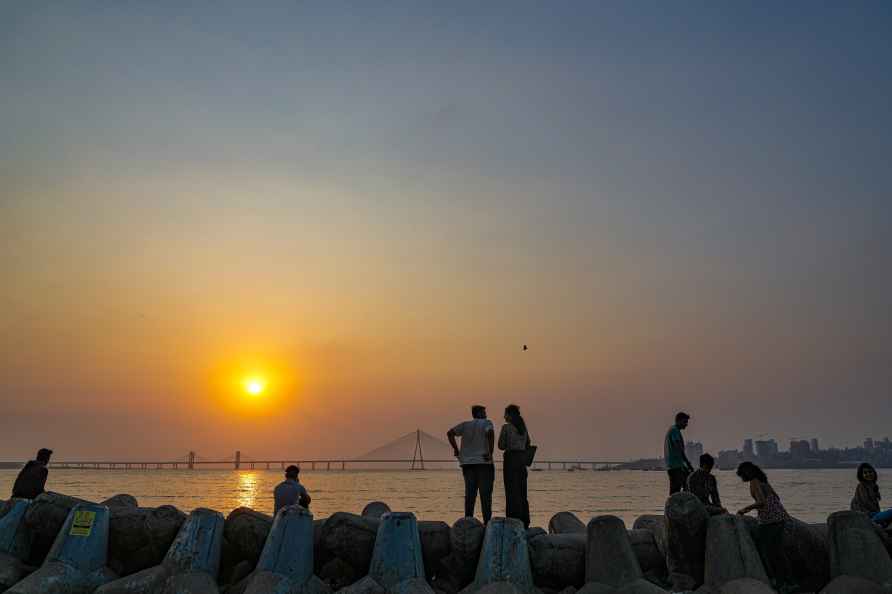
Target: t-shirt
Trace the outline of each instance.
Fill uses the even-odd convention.
[[[486,434],[494,431],[493,423],[487,419],[474,419],[460,423],[452,428],[452,432],[461,438],[459,461],[461,466],[476,464],[492,464],[492,459],[486,459],[489,455],[489,442]]]
[[[721,506],[721,502],[718,494],[717,483],[715,476],[699,468],[688,477],[688,491],[698,497],[704,505]]]
[[[30,499],[34,499],[44,492],[48,474],[48,470],[43,463],[31,460],[21,470],[13,486],[12,497]]]
[[[665,435],[664,450],[665,465],[667,470],[687,468],[683,454],[684,443],[681,431],[677,425],[672,425]]]
[[[296,480],[292,479],[286,479],[275,488],[274,493],[274,498],[275,502],[274,513],[276,513],[283,507],[300,503],[300,498],[308,496],[306,489]]]

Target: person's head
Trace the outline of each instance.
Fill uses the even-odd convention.
[[[767,477],[760,467],[753,463],[748,461],[742,463],[738,466],[736,474],[740,477],[743,482],[749,482],[755,478],[764,483],[767,483]]]
[[[294,465],[289,465],[285,471],[285,475],[286,479],[297,480],[300,470],[298,466]]]
[[[700,468],[707,472],[711,472],[714,467],[715,462],[713,457],[709,453],[705,453],[700,456],[699,460]]]
[[[520,410],[518,406],[514,404],[509,404],[505,410],[505,421],[512,425],[521,433],[526,434],[526,428],[524,420],[520,413]]]
[[[474,419],[486,419],[486,408],[481,405],[473,405],[471,408],[471,414]]]
[[[49,463],[52,454],[52,450],[45,448],[41,448],[37,453],[36,460],[41,463],[45,465]]]
[[[857,478],[860,483],[876,483],[878,477],[875,469],[870,463],[863,463],[858,466],[857,473]]]
[[[684,429],[689,425],[690,415],[684,412],[678,412],[675,417],[675,422],[676,426],[680,429]]]

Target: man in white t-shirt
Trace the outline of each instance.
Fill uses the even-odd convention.
[[[465,483],[465,517],[473,517],[477,494],[479,489],[484,524],[488,523],[492,514],[492,497],[494,478],[493,454],[495,441],[493,423],[486,418],[486,409],[481,405],[475,405],[471,407],[472,419],[458,424],[447,432],[447,437],[461,466]],[[455,437],[461,437],[461,445],[460,450]]]

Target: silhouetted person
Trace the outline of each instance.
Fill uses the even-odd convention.
[[[722,506],[718,491],[716,478],[711,474],[714,467],[714,459],[710,454],[706,453],[699,458],[700,465],[699,469],[692,473],[687,480],[687,490],[699,498],[711,515],[718,515],[727,512]]]
[[[300,484],[298,477],[300,470],[298,466],[291,465],[286,468],[285,475],[285,480],[276,487],[274,491],[274,514],[278,513],[281,508],[296,504],[308,509],[311,502],[311,498],[304,486]]]
[[[50,460],[53,451],[42,447],[37,453],[36,459],[26,463],[19,473],[13,487],[12,493],[12,497],[17,498],[34,499],[44,492],[48,474],[47,466]]]
[[[670,427],[666,434],[664,442],[664,451],[665,465],[669,476],[670,484],[669,495],[685,490],[687,476],[694,470],[686,456],[682,431],[688,426],[690,415],[684,412],[678,412],[675,418],[675,424]]]
[[[873,466],[867,463],[861,463],[857,470],[858,485],[851,503],[851,510],[865,513],[876,523],[886,528],[892,521],[892,508],[881,512],[880,503],[881,497],[878,484],[878,475]]]
[[[478,490],[480,497],[482,514],[484,523],[488,523],[492,514],[492,496],[494,481],[494,468],[492,455],[494,448],[494,427],[491,421],[486,418],[486,408],[481,405],[473,405],[471,409],[472,419],[458,424],[447,432],[447,437],[461,466],[465,485],[465,517],[473,517]],[[456,441],[456,436],[461,437],[461,448]]]
[[[499,449],[504,451],[503,468],[503,475],[506,499],[506,516],[520,520],[527,529],[530,523],[530,516],[527,489],[527,449],[530,444],[530,439],[527,428],[518,406],[512,404],[505,408],[504,418],[506,423],[502,426],[498,443]]]
[[[754,534],[754,538],[765,568],[775,587],[779,592],[786,592],[791,589],[790,574],[783,544],[784,536],[784,524],[790,518],[778,495],[768,481],[767,477],[760,467],[751,462],[743,462],[738,466],[737,474],[744,482],[748,482],[754,503],[739,510],[737,514],[744,515],[753,510],[757,511],[758,525]]]

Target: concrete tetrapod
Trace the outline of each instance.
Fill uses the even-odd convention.
[[[890,589],[885,588],[870,580],[861,577],[845,576],[839,576],[833,580],[822,590],[820,594],[889,594]]]
[[[623,520],[615,516],[606,515],[593,518],[589,523],[587,529],[586,558],[585,562],[586,572],[586,582],[596,582],[617,588],[644,577],[632,548]]]
[[[398,585],[411,579],[425,577],[423,555],[417,522],[414,514],[407,512],[389,512],[382,515],[375,540],[369,571],[369,575],[389,591],[396,589],[399,590]]]
[[[509,582],[522,592],[533,592],[535,588],[531,568],[527,541],[523,524],[518,520],[510,518],[493,518],[487,526],[474,581],[464,592],[475,592],[485,586],[498,582]]]
[[[330,592],[330,587],[313,575],[314,561],[313,539],[314,531],[313,516],[309,511],[297,505],[293,505],[281,509],[276,516],[271,530],[265,544],[255,572],[248,582],[245,594],[288,594],[315,593],[324,594]]]
[[[361,513],[361,517],[368,517],[378,519],[380,519],[384,514],[392,511],[386,503],[378,501],[374,501],[367,504],[363,509]]]
[[[93,592],[97,587],[114,579],[115,575],[106,567],[108,545],[109,511],[107,507],[83,502],[72,508],[42,566],[36,571],[7,591],[13,594],[85,594]]]
[[[213,510],[198,508],[191,513],[181,527],[161,564],[113,581],[100,587],[95,594],[159,594],[163,592],[179,593],[184,592],[210,594],[217,592],[216,577],[219,567],[220,553],[222,544],[223,516]]]
[[[709,587],[717,588],[732,580],[743,578],[752,578],[767,584],[769,580],[756,547],[750,535],[749,530],[742,517],[736,515],[722,514],[709,518],[706,540],[705,567],[705,582]]]
[[[667,565],[670,579],[675,591],[693,590],[703,582],[706,532],[709,515],[702,502],[691,493],[682,492],[670,495],[665,505]]]
[[[886,550],[873,524],[865,513],[851,511],[838,511],[828,517],[831,577],[835,579],[843,575],[868,579],[886,588],[892,588],[892,560]]]
[[[25,529],[24,517],[31,500],[14,498],[6,504],[6,513],[0,520],[0,592],[4,592],[11,586],[20,581],[34,569],[26,565],[30,553],[31,544],[30,533]]]
[[[548,528],[548,532],[552,534],[586,533],[586,526],[575,514],[565,511],[554,514],[549,521]]]

